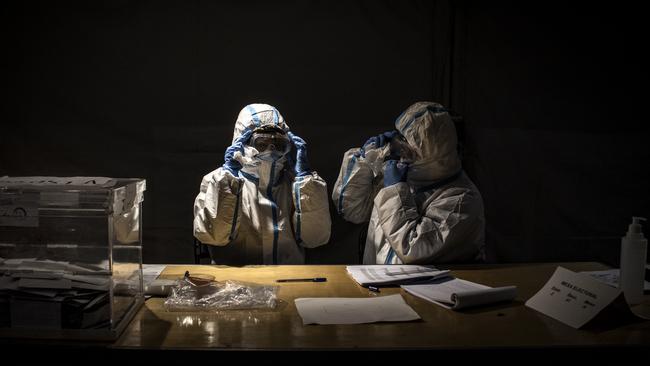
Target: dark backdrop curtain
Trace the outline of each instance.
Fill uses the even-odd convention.
[[[632,215],[650,216],[648,131],[644,109],[647,99],[647,28],[637,8],[540,2],[528,3],[449,1],[116,1],[25,1],[5,5],[2,16],[3,71],[5,76],[0,145],[0,175],[96,175],[147,178],[144,217],[144,261],[174,263],[192,261],[192,206],[202,176],[221,165],[238,111],[250,102],[266,102],[279,108],[294,131],[309,142],[311,165],[324,177],[331,192],[345,150],[363,143],[370,136],[392,128],[396,116],[415,100],[440,101],[464,117],[464,167],[483,193],[486,206],[488,250],[492,261],[587,260],[618,261],[619,239]],[[333,208],[332,243],[308,252],[308,263],[356,263],[359,228],[340,219]]]
[[[648,26],[640,10],[629,4],[568,4],[560,2],[456,2],[451,106],[464,114],[466,127],[466,148],[465,167],[480,186],[486,205],[488,247],[491,260],[514,261],[599,260],[618,265],[621,238],[625,233],[633,215],[650,216],[650,150],[648,143],[650,135],[646,117],[648,74],[648,58],[644,50],[648,37]]]
[[[222,164],[224,149],[230,144],[234,123],[239,110],[248,103],[265,102],[278,107],[295,133],[308,140],[311,165],[324,177],[331,192],[345,150],[362,144],[370,136],[393,128],[394,119],[415,100],[438,100],[448,85],[448,27],[434,19],[448,19],[448,6],[426,1],[108,1],[16,2],[5,8],[3,16],[6,79],[0,152],[0,175],[94,175],[147,178],[144,207],[144,258],[146,262],[187,262],[192,260],[192,207],[202,176]],[[334,220],[331,244],[308,252],[309,263],[357,263],[358,228],[341,220],[331,208]]]

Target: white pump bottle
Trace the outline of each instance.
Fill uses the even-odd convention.
[[[622,238],[621,248],[620,271],[620,287],[623,291],[625,297],[629,305],[641,303],[644,297],[645,268],[646,264],[647,246],[647,241],[644,237],[640,220],[646,221],[646,218],[637,217],[633,217],[632,224],[629,225],[628,231],[626,236]]]

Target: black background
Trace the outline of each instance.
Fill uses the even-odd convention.
[[[277,106],[295,133],[308,140],[311,164],[327,182],[331,194],[344,151],[393,126],[394,119],[414,101],[436,100],[464,117],[464,167],[483,194],[486,210],[489,261],[503,262],[567,260],[598,260],[617,264],[620,241],[633,215],[650,216],[649,182],[650,153],[647,117],[648,92],[647,23],[635,2],[613,6],[554,2],[384,1],[111,1],[12,2],[2,6],[3,89],[2,126],[0,133],[0,175],[28,175],[141,177],[148,179],[144,207],[144,261],[148,263],[188,263],[192,261],[192,207],[202,176],[222,164],[238,112],[246,103],[263,102]],[[333,221],[331,243],[308,252],[307,263],[356,263],[359,228],[340,219],[331,206]]]

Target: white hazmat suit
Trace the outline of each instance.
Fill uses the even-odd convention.
[[[382,179],[383,175],[384,156],[388,155],[389,146],[378,147],[374,144],[348,150],[344,155],[342,166],[332,194],[332,198],[339,214],[346,220],[355,223],[369,222],[363,264],[425,264],[480,261],[484,259],[484,237],[485,223],[482,197],[474,184],[462,170],[457,151],[457,138],[453,121],[447,112],[439,103],[419,102],[409,107],[395,122],[396,129],[404,136],[409,145],[420,156],[408,166],[407,181],[384,187]]]
[[[243,151],[234,153],[234,159],[241,164],[241,169],[232,174],[231,170],[221,167],[206,175],[203,179],[194,206],[194,236],[202,243],[211,245],[210,252],[214,263],[235,265],[252,264],[304,264],[305,248],[313,248],[329,242],[331,226],[326,183],[315,171],[308,171],[299,177],[295,174],[290,152],[272,160],[266,159],[252,146],[244,145]],[[244,131],[272,123],[286,132],[290,129],[276,108],[265,104],[250,104],[240,112],[235,125],[233,140],[233,145]]]

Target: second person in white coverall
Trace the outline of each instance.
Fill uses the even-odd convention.
[[[395,122],[396,130],[384,133],[370,139],[360,148],[352,148],[345,153],[339,176],[333,189],[332,198],[339,214],[348,221],[355,223],[369,222],[363,260],[363,264],[426,264],[480,261],[484,259],[484,237],[485,223],[482,198],[477,188],[463,171],[457,152],[457,139],[454,125],[448,113],[440,104],[428,102],[418,102],[409,107]]]
[[[235,124],[232,146],[226,150],[224,165],[204,177],[194,204],[194,236],[204,244],[208,244],[213,263],[234,265],[255,264],[302,264],[305,260],[305,248],[313,248],[329,242],[331,226],[326,182],[314,171],[309,168],[306,142],[292,133],[284,119],[275,107],[264,104],[251,104],[242,109]]]

